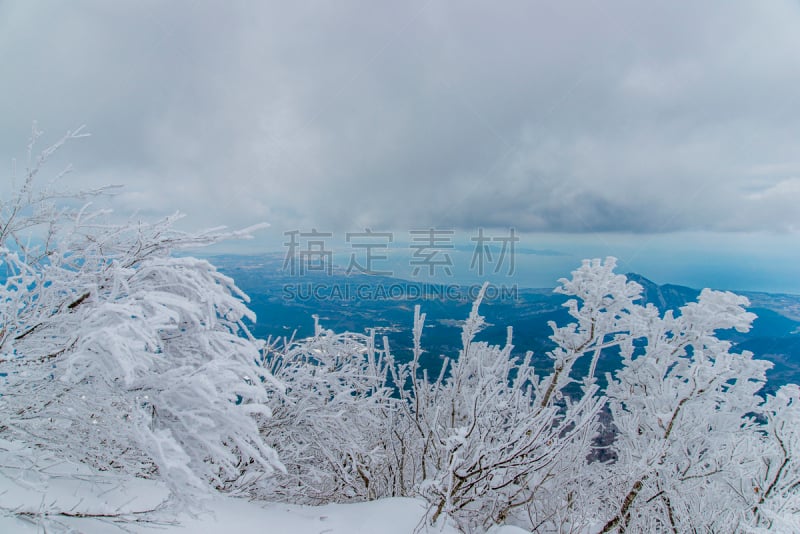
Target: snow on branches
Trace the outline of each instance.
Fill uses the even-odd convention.
[[[317,330],[315,337],[290,344],[288,349],[270,351],[265,361],[288,388],[275,411],[283,415],[266,423],[265,432],[286,457],[289,477],[263,496],[317,502],[396,496],[422,496],[430,502],[429,519],[433,524],[445,517],[466,532],[484,532],[495,524],[510,523],[538,532],[681,532],[696,529],[731,532],[795,529],[800,509],[798,467],[798,386],[787,386],[765,400],[760,394],[769,364],[747,352],[733,353],[731,343],[715,337],[720,329],[747,330],[755,316],[745,310],[746,299],[727,292],[704,290],[696,302],[662,315],[654,306],[638,304],[642,287],[614,272],[615,259],[585,261],[556,291],[569,297],[565,305],[575,322],[562,326],[552,324],[551,369],[534,370],[531,355],[515,352],[510,328],[505,346],[495,346],[477,340],[484,322],[478,297],[462,329],[462,348],[454,358],[445,360],[441,373],[432,378],[420,363],[425,314],[415,308],[412,356],[405,364],[394,357],[386,342],[377,350],[374,337]],[[599,461],[597,435],[602,425],[614,436],[603,461]],[[616,361],[602,388],[594,376],[601,358]]]
[[[270,414],[267,405],[269,387],[280,387],[258,363],[262,344],[251,337],[242,320],[253,317],[235,283],[204,260],[171,256],[174,251],[244,235],[216,230],[192,234],[174,230],[175,215],[154,223],[135,222],[114,224],[105,221],[104,212],[91,210],[89,205],[72,209],[63,199],[83,199],[87,194],[64,195],[48,188],[36,193],[34,180],[51,149],[47,149],[28,169],[20,187],[0,203],[0,267],[5,270],[0,291],[0,371],[2,378],[0,405],[0,433],[96,468],[162,479],[178,498],[192,498],[211,489],[235,486],[245,466],[256,463],[266,474],[282,466],[259,432],[259,423]],[[57,146],[77,135],[69,133]]]

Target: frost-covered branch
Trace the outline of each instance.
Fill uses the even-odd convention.
[[[275,387],[275,381],[258,362],[262,344],[249,335],[242,320],[255,318],[246,305],[246,295],[207,261],[171,255],[175,250],[209,244],[232,237],[246,237],[254,228],[231,233],[218,229],[196,233],[174,230],[177,214],[153,223],[141,222],[111,223],[103,211],[92,211],[87,204],[73,209],[74,202],[107,192],[103,189],[69,196],[55,191],[53,184],[37,190],[42,164],[66,141],[82,136],[78,129],[33,158],[18,189],[0,203],[0,262],[6,271],[0,291],[0,438],[20,440],[98,469],[164,480],[176,496],[188,502],[214,488],[232,488],[245,471],[255,465],[266,475],[282,466],[260,432],[260,424],[269,416],[268,387]]]

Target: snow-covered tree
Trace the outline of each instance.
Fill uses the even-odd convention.
[[[752,532],[800,532],[800,388],[797,384],[784,385],[773,395],[769,395],[764,403],[760,405],[756,416],[759,421],[752,427],[756,434],[751,439],[752,446],[747,464],[749,468],[746,472],[749,476],[734,477],[730,483],[736,504],[746,510],[744,523]]]
[[[0,260],[4,273],[0,294],[0,438],[20,441],[105,470],[112,470],[164,480],[177,498],[194,497],[212,487],[227,489],[235,486],[246,465],[255,464],[266,474],[282,466],[259,432],[259,426],[268,415],[268,389],[280,387],[259,363],[261,344],[252,338],[241,320],[253,317],[235,283],[204,260],[172,256],[178,250],[210,244],[229,237],[246,237],[252,229],[227,233],[218,229],[199,233],[184,233],[173,228],[178,215],[153,223],[135,221],[119,224],[108,223],[105,211],[93,211],[85,200],[106,190],[73,194],[57,190],[57,183],[36,187],[44,161],[63,143],[82,134],[70,133],[34,159],[32,150],[40,133],[34,129],[25,175],[11,177],[18,187],[0,202]]]
[[[765,401],[759,394],[770,362],[754,359],[750,352],[731,353],[732,343],[718,339],[715,332],[722,329],[748,330],[756,315],[745,311],[748,299],[726,292],[703,290],[696,302],[661,315],[655,307],[636,303],[642,288],[613,273],[614,258],[585,262],[570,281],[562,280],[561,292],[578,298],[567,303],[571,314],[587,329],[618,347],[621,368],[607,378],[606,394],[615,430],[615,462],[590,464],[585,472],[595,502],[588,505],[600,522],[596,532],[748,532],[780,525],[796,525],[800,484],[796,469],[798,410],[797,386],[786,387]],[[617,314],[622,320],[607,321],[602,318],[613,300],[621,304]],[[570,333],[553,339],[562,347],[582,342]],[[595,353],[588,377],[589,382],[599,354]]]
[[[288,341],[281,345],[269,343],[264,351],[263,365],[286,389],[271,391],[272,417],[262,422],[262,432],[268,443],[277,451],[286,470],[253,487],[250,493],[261,497],[313,504],[354,500],[370,500],[390,495],[385,470],[390,469],[385,443],[390,437],[394,404],[387,382],[388,367],[386,350],[377,348],[374,336],[350,333],[338,334],[323,329],[315,316],[315,336],[298,342]]]
[[[638,332],[640,348],[626,341],[622,357],[623,368],[610,381],[607,392],[614,421],[619,433],[614,447],[619,459],[609,467],[610,490],[604,494],[614,503],[604,529],[608,531],[627,528],[683,531],[694,528],[716,531],[734,531],[741,521],[740,511],[731,506],[730,481],[748,470],[755,451],[748,444],[748,437],[757,430],[749,415],[757,411],[763,399],[756,395],[764,383],[769,362],[753,360],[751,353],[731,354],[731,343],[715,338],[714,331],[724,328],[748,329],[754,316],[743,309],[747,299],[726,293],[704,290],[696,302],[683,307],[677,317],[670,311],[660,318],[653,307],[641,311],[647,325]]]
[[[425,317],[417,310],[415,317],[413,361],[397,366],[394,380],[399,386],[400,412],[405,416],[395,446],[406,452],[405,464],[415,466],[404,478],[432,503],[431,520],[436,521],[442,513],[450,516],[464,531],[485,530],[493,524],[502,524],[521,509],[538,528],[559,517],[566,523],[580,523],[574,504],[574,466],[586,463],[596,429],[595,417],[604,399],[595,395],[597,386],[589,386],[581,398],[573,400],[561,395],[567,381],[554,374],[538,377],[531,365],[531,352],[520,358],[512,354],[512,333],[509,328],[507,342],[503,348],[474,340],[485,322],[478,312],[483,295],[481,291],[463,328],[461,350],[455,359],[447,361],[439,377],[431,382],[418,364],[422,352],[420,340]],[[558,360],[566,365],[570,356]]]

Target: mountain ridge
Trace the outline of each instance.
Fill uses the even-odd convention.
[[[402,358],[410,354],[414,305],[419,304],[428,317],[422,341],[426,348],[423,364],[435,371],[443,363],[443,355],[456,355],[460,345],[460,326],[473,304],[468,292],[455,293],[461,298],[448,301],[446,292],[432,296],[423,292],[444,284],[411,281],[392,277],[357,274],[347,275],[343,270],[331,269],[331,274],[315,271],[292,275],[283,270],[283,257],[226,255],[211,258],[221,271],[230,276],[251,299],[250,306],[259,318],[252,328],[254,335],[264,338],[301,338],[313,335],[313,315],[317,315],[323,328],[339,331],[366,332],[374,328],[379,338],[386,336],[395,353]],[[800,296],[758,292],[734,291],[751,299],[750,310],[758,316],[749,332],[721,331],[717,335],[734,343],[736,350],[748,350],[775,363],[768,376],[772,385],[800,381]],[[561,325],[573,322],[564,305],[566,298],[549,288],[517,288],[516,293],[505,298],[486,299],[481,306],[481,314],[486,317],[487,325],[480,335],[481,339],[493,344],[504,344],[506,337],[506,326],[513,327],[515,345],[520,351],[534,350],[536,366],[551,365],[546,355],[551,348],[549,320]],[[642,303],[651,303],[663,313],[669,309],[677,310],[698,297],[700,290],[676,284],[659,284],[641,274],[630,272],[625,277],[642,285]],[[380,287],[419,291],[411,298],[377,292]],[[605,362],[603,371],[614,370],[613,362]],[[469,288],[474,286],[451,284],[451,288]],[[358,298],[359,287],[368,298]],[[291,287],[304,290],[287,291]],[[320,288],[328,290],[314,294]]]

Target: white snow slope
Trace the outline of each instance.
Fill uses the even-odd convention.
[[[254,502],[218,494],[203,503],[203,511],[193,516],[185,513],[176,517],[168,513],[142,513],[154,508],[166,498],[167,491],[156,482],[99,472],[22,446],[16,443],[0,440],[0,534],[14,534],[67,532],[91,534],[121,533],[126,532],[162,534],[247,534],[251,533],[290,534],[402,534],[423,533],[456,534],[458,530],[450,525],[424,527],[425,503],[418,499],[394,498],[362,503],[328,505],[316,507],[274,503]],[[513,527],[493,529],[493,534],[511,534],[522,531]]]

